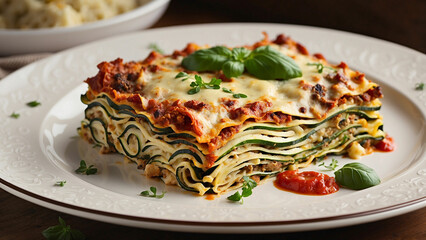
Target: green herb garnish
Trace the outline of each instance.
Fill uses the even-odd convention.
[[[238,94],[233,94],[233,97],[236,98],[247,98],[247,95],[240,93],[236,93]]]
[[[234,94],[233,93],[233,91],[229,90],[231,89],[225,88],[224,87],[222,88],[223,92],[228,93]]]
[[[20,116],[20,114],[18,113],[13,112],[10,116],[11,118],[18,119]]]
[[[59,224],[55,226],[52,226],[46,229],[42,232],[42,235],[48,240],[82,240],[86,239],[85,235],[81,232],[77,230],[71,229],[70,225],[66,225],[65,221],[60,217],[59,218]]]
[[[161,54],[165,53],[164,52],[158,45],[154,43],[150,43],[148,46],[148,48]]]
[[[30,107],[35,107],[41,105],[41,103],[37,101],[30,101],[32,102],[28,102],[26,105]]]
[[[89,175],[96,174],[97,172],[97,168],[92,167],[95,165],[89,165],[91,166],[87,167],[86,162],[83,160],[80,161],[80,167],[74,171],[76,172],[76,173]]]
[[[325,165],[325,162],[323,162],[319,165],[317,166],[322,166],[329,170],[330,171],[335,170],[338,166],[338,162],[337,160],[333,158],[331,163],[329,165]]]
[[[235,48],[231,50],[223,46],[218,46],[199,50],[184,58],[182,62],[182,66],[187,69],[197,71],[215,71],[222,70],[224,75],[228,78],[241,76],[245,70],[249,73],[260,79],[269,80],[277,79],[282,80],[287,80],[293,78],[302,76],[302,72],[300,68],[294,60],[269,46],[261,46],[252,51],[246,48]]]
[[[330,67],[326,66],[325,66],[321,63],[307,63],[308,66],[316,66],[318,73],[322,73],[325,67],[326,68],[333,70],[336,70]]]
[[[356,162],[350,163],[345,165],[340,169],[335,172],[335,178],[337,183],[342,186],[350,189],[359,190],[371,187],[377,185],[381,182],[379,177],[375,171],[371,168],[363,164]]]
[[[421,91],[424,90],[424,83],[417,83],[415,87],[415,90]]]
[[[247,197],[251,195],[252,193],[252,189],[257,186],[257,182],[252,179],[246,176],[244,176],[243,179],[244,180],[242,188],[242,193],[236,192],[232,195],[227,198],[228,200],[238,202],[240,201],[241,204],[243,204],[243,197]]]
[[[59,181],[55,183],[55,186],[58,186],[63,187],[65,185],[66,181]]]
[[[140,193],[141,196],[148,197],[156,198],[160,199],[163,198],[166,192],[164,190],[161,195],[157,195],[157,191],[156,187],[150,187],[150,191],[147,190]],[[151,190],[151,194],[150,192]]]
[[[195,75],[195,81],[191,82],[190,86],[191,88],[187,93],[191,95],[198,93],[202,88],[205,89],[220,89],[220,85],[222,81],[221,79],[213,78],[212,78],[210,82],[207,83],[203,81],[201,77],[199,75]]]
[[[185,72],[179,72],[175,77],[175,79],[179,78],[183,78],[182,81],[184,81],[188,79],[189,79],[189,75]]]
[[[222,89],[223,91],[224,92],[233,94],[233,97],[236,98],[247,98],[247,95],[240,93],[235,93],[229,89],[223,87]]]

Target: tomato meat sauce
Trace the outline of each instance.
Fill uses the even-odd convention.
[[[385,138],[374,145],[375,148],[380,151],[389,152],[394,151],[394,150],[396,146],[393,138],[389,136],[386,136]]]
[[[297,172],[299,170],[288,170],[277,175],[274,185],[279,189],[293,192],[301,194],[316,195],[325,195],[333,193],[338,191],[339,187],[336,182],[334,177],[331,177],[325,174],[320,173],[312,171]]]

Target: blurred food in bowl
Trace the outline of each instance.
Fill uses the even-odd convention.
[[[0,56],[4,56],[22,54],[48,52],[54,52],[75,46],[92,41],[102,39],[107,37],[147,28],[153,25],[163,14],[167,8],[170,0],[154,0],[146,1],[136,0],[139,4],[146,3],[138,6],[134,9],[123,13],[116,16],[71,27],[26,28],[25,29],[9,28],[0,28]],[[121,6],[130,0],[75,0],[74,3],[91,2],[101,2],[112,3],[107,7]],[[31,2],[35,0],[0,0],[0,14],[8,3]],[[38,0],[38,2],[72,2],[72,0]],[[102,14],[106,16],[105,10],[104,12],[96,14],[98,10],[89,11],[97,18]],[[117,2],[116,6],[111,2]],[[48,22],[42,19],[41,22]]]
[[[56,27],[67,27],[80,25],[86,23],[110,18],[134,9],[145,4],[151,0],[0,0],[0,28],[17,29],[49,28]]]

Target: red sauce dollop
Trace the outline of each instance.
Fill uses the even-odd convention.
[[[334,178],[324,174],[312,171],[297,172],[299,170],[289,170],[278,174],[278,175],[275,181],[275,186],[280,189],[290,191],[297,193],[313,195],[325,195],[337,192],[339,188]]]
[[[392,137],[386,136],[386,138],[385,138],[374,145],[374,146],[377,150],[386,152],[390,152],[394,150],[396,145],[395,146],[394,139]]]

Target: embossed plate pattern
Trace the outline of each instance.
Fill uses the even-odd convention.
[[[274,24],[210,24],[203,25],[183,26],[149,30],[99,41],[71,49],[30,65],[12,74],[0,82],[0,173],[0,187],[24,199],[46,207],[92,219],[131,226],[166,230],[204,232],[278,232],[308,230],[337,227],[373,221],[405,213],[426,206],[426,176],[425,133],[426,91],[414,91],[415,84],[426,80],[426,55],[395,44],[359,35],[319,28]],[[279,33],[285,33],[303,44],[313,53],[320,52],[331,62],[345,61],[350,67],[366,73],[367,77],[377,82],[383,86],[385,96],[381,112],[384,117],[385,129],[396,140],[397,148],[393,153],[374,153],[358,160],[376,169],[382,180],[380,185],[361,191],[341,189],[338,193],[321,197],[298,195],[276,190],[270,181],[254,189],[253,195],[245,200],[243,205],[228,202],[226,198],[230,193],[210,201],[172,186],[165,186],[158,181],[147,179],[131,164],[123,161],[123,157],[116,155],[101,155],[76,137],[76,130],[83,116],[84,105],[78,99],[87,87],[81,82],[97,72],[96,66],[99,62],[120,57],[127,61],[143,59],[149,53],[148,44],[155,43],[167,53],[184,48],[189,41],[204,44],[226,44],[230,46],[249,44],[262,38],[261,31],[265,31],[272,37]],[[85,176],[74,173],[81,158],[100,169],[97,175]],[[137,195],[151,186],[167,191],[163,199],[145,198]],[[24,104],[37,99],[42,103],[40,107],[30,108]],[[65,187],[54,187],[56,181],[67,180]],[[340,166],[353,160],[338,158]],[[21,114],[17,120],[8,116],[14,112]],[[312,166],[308,169],[319,170],[318,166]]]

